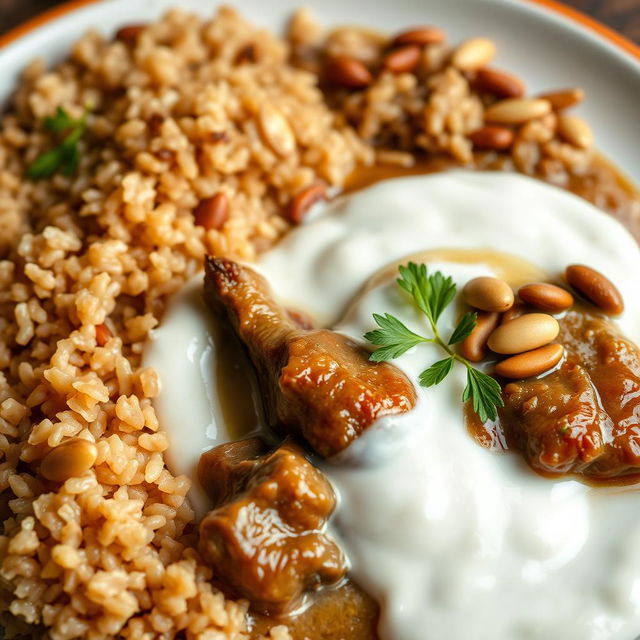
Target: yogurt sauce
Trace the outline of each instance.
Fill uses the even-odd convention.
[[[640,493],[631,487],[593,488],[573,480],[551,480],[534,474],[516,453],[497,454],[476,445],[465,429],[460,398],[464,384],[464,370],[458,366],[440,386],[419,389],[416,409],[392,421],[383,419],[354,443],[340,460],[322,465],[341,498],[332,525],[352,563],[352,576],[381,603],[380,636],[388,640],[633,640],[640,632]],[[425,331],[424,322],[390,279],[378,278],[373,288],[362,289],[367,280],[385,265],[414,253],[436,248],[481,249],[519,255],[551,274],[560,274],[568,263],[585,262],[612,278],[622,292],[628,309],[618,323],[630,338],[640,342],[640,251],[631,236],[612,219],[573,195],[517,174],[461,172],[388,180],[332,204],[327,210],[290,234],[258,263],[282,301],[310,312],[319,320],[357,339],[373,327],[372,312],[391,312],[417,331]],[[162,425],[173,435],[172,461],[175,472],[191,474],[201,451],[228,438],[214,400],[203,401],[217,381],[210,362],[215,347],[207,333],[208,318],[202,307],[185,307],[194,291],[188,288],[174,302],[147,351],[145,364],[157,368],[164,383],[157,405]],[[451,259],[452,252],[432,255],[429,267],[452,275],[461,287],[470,278],[497,272],[493,261]],[[421,345],[394,362],[413,378],[442,355],[434,345]],[[449,309],[440,321],[445,333],[453,329],[454,309]]]

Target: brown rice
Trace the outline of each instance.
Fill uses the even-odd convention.
[[[231,10],[223,9],[209,22],[174,10],[138,34],[134,47],[90,33],[73,46],[71,58],[49,72],[39,60],[28,66],[0,128],[0,395],[0,486],[3,490],[4,534],[0,539],[3,620],[7,636],[29,632],[33,624],[46,627],[51,638],[172,638],[178,633],[203,640],[244,637],[246,604],[228,601],[210,584],[210,573],[194,549],[193,511],[185,497],[191,481],[171,474],[162,457],[170,442],[160,428],[151,402],[160,387],[156,372],[141,367],[141,354],[148,331],[156,326],[167,297],[200,268],[205,251],[250,259],[285,231],[289,223],[279,214],[292,197],[317,180],[339,186],[357,163],[368,161],[372,154],[349,127],[339,125],[316,87],[313,74],[288,66],[285,43],[247,24]],[[77,175],[33,182],[23,178],[28,163],[51,144],[40,123],[59,106],[78,117],[87,104],[93,105]],[[91,470],[58,485],[37,474],[40,461],[52,450],[75,437],[96,443],[97,457]],[[229,212],[222,229],[196,227],[192,213],[200,201],[222,192],[227,195]],[[235,63],[249,41],[254,45],[253,64]],[[272,637],[286,638],[283,628],[272,631]],[[96,341],[96,326],[101,328],[100,346]]]
[[[210,584],[211,574],[195,550],[194,513],[186,497],[191,481],[166,469],[163,456],[170,444],[152,408],[160,383],[155,372],[140,366],[147,333],[157,325],[168,297],[200,269],[206,251],[251,260],[287,231],[290,202],[313,185],[341,186],[355,166],[374,162],[374,145],[388,161],[411,167],[415,152],[447,153],[463,163],[472,160],[472,133],[484,126],[484,111],[495,100],[474,90],[467,68],[492,49],[488,44],[457,57],[459,69],[449,64],[450,50],[439,35],[423,48],[415,72],[376,71],[365,90],[328,89],[325,97],[317,86],[326,57],[350,56],[373,68],[386,54],[390,39],[364,30],[342,29],[326,34],[305,11],[295,15],[286,42],[250,25],[228,8],[207,21],[175,9],[145,28],[130,29],[111,41],[92,31],[73,46],[69,59],[49,71],[41,60],[29,64],[0,124],[0,483],[5,530],[0,538],[0,608],[6,636],[47,633],[52,640],[113,638],[140,640],[181,637],[200,640],[246,638],[246,603],[227,600]],[[521,170],[533,174],[545,163],[554,163],[556,176],[586,165],[590,151],[557,138],[557,115],[545,113],[515,130],[511,161]],[[52,143],[41,122],[60,106],[77,118],[89,105],[88,132],[80,143],[80,166],[75,176],[33,181],[24,178],[28,165]],[[95,462],[89,470],[60,483],[49,482],[37,471],[46,454],[73,438],[95,443]],[[196,225],[193,210],[222,193],[226,208],[211,225]],[[287,640],[287,629],[275,627],[270,637]]]

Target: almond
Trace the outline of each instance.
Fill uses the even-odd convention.
[[[125,25],[117,30],[114,37],[114,39],[130,46],[136,43],[139,36],[147,26],[146,24],[132,24],[130,25]]]
[[[325,74],[327,81],[332,85],[349,89],[361,89],[370,85],[373,80],[373,76],[367,67],[360,61],[354,58],[344,56],[340,56],[330,60],[327,64]]]
[[[503,377],[513,379],[522,379],[540,375],[554,368],[563,358],[565,351],[563,346],[559,344],[550,344],[506,359],[497,364],[495,370],[496,374]]]
[[[393,73],[404,73],[413,71],[418,66],[421,55],[421,51],[419,47],[414,45],[409,45],[394,50],[385,56],[383,63],[384,69]]]
[[[613,283],[603,274],[588,266],[575,264],[567,267],[565,273],[566,282],[593,304],[609,315],[620,315],[624,310],[624,302],[621,293]]]
[[[460,343],[460,353],[463,357],[472,362],[480,362],[486,355],[488,338],[498,325],[500,314],[496,312],[479,312],[476,326],[468,337]]]
[[[506,72],[492,68],[486,67],[478,70],[475,78],[474,85],[478,90],[494,94],[504,98],[511,98],[522,97],[525,93],[525,87],[522,81],[515,76]]]
[[[97,457],[97,449],[95,443],[79,438],[74,438],[64,442],[53,449],[44,457],[40,466],[40,474],[52,482],[64,482],[68,479],[82,475],[92,467]]]
[[[514,295],[510,286],[504,281],[498,278],[492,277],[479,277],[471,280],[465,285],[462,294],[465,302],[471,306],[484,311],[497,312],[503,312],[513,306],[514,300]]]
[[[292,224],[300,224],[303,220],[310,208],[319,201],[326,198],[326,186],[319,184],[315,184],[307,187],[300,192],[292,199],[289,211],[289,219]]]
[[[519,297],[526,303],[539,309],[552,313],[559,313],[568,309],[573,305],[574,299],[570,292],[562,288],[552,284],[546,283],[535,283],[526,285],[520,288],[518,292]]]
[[[569,108],[581,102],[585,96],[584,90],[580,88],[569,89],[549,92],[542,94],[538,97],[546,100],[551,103],[553,110],[558,111]]]
[[[212,197],[203,199],[197,206],[194,211],[194,221],[197,226],[201,226],[208,230],[213,229],[219,230],[227,220],[229,213],[228,198],[224,192],[220,192]]]
[[[550,315],[541,313],[530,313],[517,318],[499,326],[489,337],[488,346],[494,352],[502,354],[517,354],[536,349],[553,341],[559,333],[559,325],[556,319]]]
[[[433,44],[441,44],[445,39],[445,34],[442,30],[432,26],[423,26],[407,30],[397,35],[392,42],[392,46],[416,45],[421,47]]]
[[[487,125],[469,134],[469,138],[473,144],[474,148],[480,150],[503,150],[509,148],[513,144],[514,138],[513,132],[507,128],[495,125]]]

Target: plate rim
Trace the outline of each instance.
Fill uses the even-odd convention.
[[[610,27],[572,7],[564,4],[557,0],[523,0],[523,3],[527,3],[542,12],[548,12],[586,33],[599,36],[599,38],[615,46],[636,62],[640,62],[640,45],[636,44]],[[0,52],[9,45],[14,43],[32,32],[50,23],[61,19],[77,10],[93,5],[98,4],[104,0],[69,0],[38,14],[16,26],[0,36]]]

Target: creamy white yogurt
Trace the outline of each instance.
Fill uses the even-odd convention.
[[[550,480],[534,474],[516,453],[498,454],[479,447],[465,431],[460,400],[465,372],[457,368],[439,387],[421,389],[415,410],[396,419],[380,421],[351,447],[340,463],[322,465],[341,497],[332,527],[349,555],[354,577],[382,604],[380,634],[386,640],[631,640],[640,634],[640,491],[631,488],[595,489],[572,480]],[[640,253],[633,239],[616,222],[577,197],[520,175],[457,172],[386,181],[329,206],[325,212],[292,233],[258,265],[283,301],[306,310],[357,339],[373,327],[372,312],[391,312],[416,330],[426,331],[422,320],[391,280],[383,280],[363,293],[365,282],[384,265],[413,253],[445,247],[492,250],[520,255],[554,276],[571,262],[584,262],[602,271],[620,287],[628,307],[619,323],[630,338],[640,342]],[[202,307],[188,306],[194,292],[178,294],[146,356],[146,364],[158,368],[164,385],[157,406],[162,425],[172,434],[172,464],[176,472],[191,473],[202,449],[228,438],[211,392],[217,381],[210,362],[216,348],[207,331],[209,319]],[[431,259],[430,268],[443,270],[462,284],[471,277],[495,272],[495,265],[481,260],[462,263],[442,254]],[[442,355],[433,345],[421,345],[395,362],[412,378]],[[441,319],[445,333],[453,328],[453,309]]]

